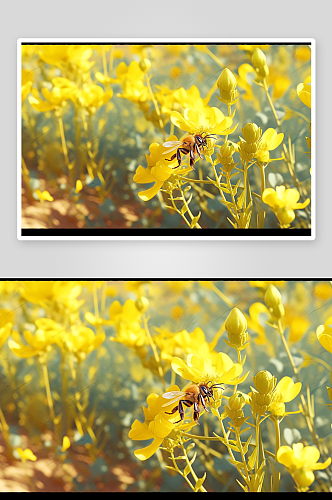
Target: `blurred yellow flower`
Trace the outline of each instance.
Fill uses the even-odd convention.
[[[311,108],[311,85],[303,83],[300,83],[297,87],[297,92],[298,96],[303,103],[304,104],[308,107]]]
[[[78,310],[84,302],[84,300],[78,301],[77,297],[81,294],[82,288],[78,281],[21,281],[20,283],[19,290],[22,297],[29,302],[40,305],[46,309],[61,308],[61,309],[65,308],[72,312],[74,312]]]
[[[165,181],[174,174],[179,174],[183,175],[192,170],[191,167],[182,168],[175,171],[174,169],[178,163],[176,157],[171,161],[167,161],[164,154],[167,149],[162,144],[152,143],[149,148],[150,155],[146,154],[147,164],[147,168],[143,168],[140,164],[136,171],[133,180],[137,183],[155,183],[152,187],[144,191],[139,192],[138,195],[143,201],[148,201],[154,197],[162,187]],[[176,136],[170,136],[166,141],[176,141],[178,140]]]
[[[297,203],[300,196],[299,192],[295,189],[286,189],[285,186],[276,186],[276,190],[269,188],[265,189],[262,195],[262,201],[271,207],[280,222],[281,226],[285,227],[289,227],[290,223],[295,219],[295,215],[294,210],[299,209],[305,208],[310,202],[309,198],[303,203]]]
[[[21,450],[23,449],[21,448],[17,448],[16,451],[18,454],[23,463],[24,463],[28,460],[32,461],[36,461],[37,459],[37,458],[30,449]]]
[[[316,297],[323,300],[329,300],[332,296],[332,287],[330,282],[323,282],[325,283],[320,283],[315,285],[314,288],[314,293],[315,297]]]
[[[317,463],[321,454],[318,449],[312,446],[305,446],[301,443],[292,444],[292,449],[288,446],[281,446],[278,451],[276,457],[277,461],[286,467],[296,482],[298,487],[307,490],[310,485],[314,482],[315,478],[314,474],[311,472],[314,470],[322,470],[327,468],[331,462],[331,458],[329,458],[323,463]]]
[[[54,199],[50,194],[49,192],[45,190],[42,193],[38,188],[35,192],[39,199],[42,204],[45,201],[53,201]]]
[[[24,101],[30,92],[33,83],[34,75],[32,70],[22,69],[22,75],[21,90],[21,94],[22,102]]]
[[[197,384],[202,383],[206,383],[210,380],[213,384],[225,383],[231,385],[235,385],[244,381],[247,375],[239,379],[239,377],[243,371],[242,365],[238,363],[234,363],[227,354],[214,352],[207,354],[204,358],[194,354],[188,354],[186,363],[181,359],[177,357],[172,358],[172,369],[179,375],[185,379]]]
[[[5,309],[0,309],[0,348],[2,347],[8,338],[11,333],[14,321],[14,311],[12,311]]]
[[[332,354],[332,327],[329,325],[332,325],[332,317],[329,317],[325,322],[325,324],[318,327],[316,331],[317,338],[320,343],[323,347],[325,349]]]
[[[146,440],[153,439],[153,442],[146,447],[134,451],[135,456],[140,460],[145,460],[151,457],[161,445],[163,441],[175,428],[178,430],[189,430],[196,424],[193,422],[186,424],[174,424],[172,420],[178,420],[178,414],[169,415],[166,413],[166,408],[162,408],[166,401],[162,396],[152,393],[147,398],[148,407],[143,407],[145,419],[144,423],[135,420],[129,433],[129,438],[133,440]],[[178,391],[181,389],[176,385],[172,385],[166,391]]]
[[[61,451],[64,452],[68,449],[69,449],[70,445],[71,445],[70,440],[68,437],[69,436],[64,436],[63,439],[63,443]]]
[[[57,343],[57,334],[64,331],[64,328],[53,320],[46,318],[40,318],[35,321],[37,328],[34,334],[28,330],[23,331],[23,336],[28,345],[24,344],[17,331],[12,334],[14,340],[10,339],[8,342],[9,347],[16,356],[23,358],[29,358],[35,356],[39,356],[50,351],[53,345]]]
[[[93,330],[83,325],[77,325],[75,324],[67,331],[62,335],[55,336],[55,341],[63,351],[73,354],[79,362],[85,359],[87,355],[99,347],[104,342],[106,337],[104,332],[96,335]]]
[[[118,66],[116,72],[117,78],[112,80],[113,83],[117,83],[121,84],[122,88],[122,94],[117,94],[118,96],[129,100],[134,103],[142,103],[150,99],[149,91],[147,87],[144,82],[145,78],[145,73],[141,69],[138,61],[133,61],[127,66],[125,62],[121,62]]]
[[[83,85],[83,89],[77,91],[75,95],[78,105],[85,108],[90,115],[94,114],[97,110],[99,108],[105,104],[111,99],[113,95],[113,91],[112,89],[106,92],[98,85],[90,83],[86,83]]]
[[[296,383],[289,377],[283,377],[276,386],[275,391],[274,399],[268,409],[272,415],[280,418],[286,415],[291,414],[285,411],[285,403],[292,401],[299,394],[301,390],[302,385],[300,382]]]
[[[94,61],[88,61],[92,55],[92,48],[85,45],[40,45],[38,52],[40,59],[49,64],[54,65],[60,69],[79,70],[86,72],[95,64]]]

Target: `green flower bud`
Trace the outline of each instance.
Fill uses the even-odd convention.
[[[217,85],[220,92],[224,91],[226,92],[230,92],[234,90],[236,86],[237,83],[236,78],[232,72],[227,68],[225,68],[221,73],[217,81]]]
[[[243,138],[249,143],[253,143],[257,142],[260,138],[262,134],[262,129],[259,127],[254,123],[247,123],[242,129]]]
[[[264,299],[267,306],[269,307],[273,307],[279,304],[281,304],[281,295],[279,291],[275,286],[270,284],[267,288],[266,291]]]
[[[264,53],[261,49],[257,48],[253,51],[252,58],[251,60],[254,67],[255,68],[259,68],[265,65],[266,65],[266,57]]]
[[[269,371],[265,370],[258,372],[253,378],[253,379],[255,386],[259,393],[263,394],[267,394],[273,391],[276,385],[277,380]]]
[[[246,331],[247,327],[247,322],[245,317],[242,313],[238,308],[234,308],[230,313],[227,318],[225,324],[225,328],[228,333],[235,335],[235,336],[240,335]]]
[[[137,299],[135,303],[137,310],[143,314],[145,314],[147,311],[149,307],[149,302],[147,298],[143,297],[140,297],[142,298]]]

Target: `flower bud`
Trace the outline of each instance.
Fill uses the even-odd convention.
[[[238,308],[233,308],[229,315],[228,316],[225,323],[225,328],[227,332],[236,336],[236,335],[240,335],[246,331],[247,327],[247,322],[245,317],[242,313]]]
[[[328,387],[327,388],[328,394],[330,401],[332,401],[332,388]]]
[[[285,208],[281,208],[275,212],[276,215],[279,221],[282,225],[289,225],[295,218],[295,213],[293,210]]]
[[[273,307],[279,304],[281,304],[281,295],[279,291],[275,286],[270,284],[267,288],[264,299],[267,306],[269,307]]]
[[[312,484],[314,482],[315,478],[314,473],[310,470],[302,468],[295,470],[292,474],[292,476],[296,483],[300,488],[306,488]]]
[[[267,65],[265,65],[258,68],[256,68],[256,71],[257,75],[263,79],[267,77],[269,74],[269,70]]]
[[[253,51],[252,58],[251,60],[254,67],[255,68],[259,68],[265,65],[266,65],[266,57],[264,53],[261,49],[257,48]]]
[[[233,410],[240,410],[244,407],[245,403],[245,399],[243,395],[240,393],[235,393],[229,398],[228,402],[228,406]]]
[[[220,155],[223,157],[231,157],[234,153],[236,150],[234,144],[231,142],[225,142],[220,148]]]
[[[230,92],[235,89],[237,83],[236,78],[232,72],[227,68],[225,68],[221,73],[217,81],[217,85],[220,92],[224,91],[226,92]]]
[[[146,72],[147,74],[151,67],[151,63],[149,59],[143,58],[145,59],[141,59],[139,65],[140,68],[145,74]]]
[[[270,311],[273,316],[276,320],[280,320],[285,314],[285,310],[283,305],[281,304],[279,304],[270,309]]]
[[[257,142],[260,138],[262,134],[262,129],[259,127],[254,123],[247,123],[242,129],[243,138],[244,138],[246,142],[253,143]]]
[[[257,390],[262,394],[267,394],[274,390],[277,380],[269,371],[265,370],[258,372],[253,378],[254,383]]]
[[[148,299],[144,297],[140,297],[140,298],[136,300],[135,305],[137,310],[143,314],[145,314],[147,311],[149,307],[149,303]]]

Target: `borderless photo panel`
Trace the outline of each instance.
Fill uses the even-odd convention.
[[[245,239],[314,240],[315,234],[315,39],[19,39],[18,44],[18,206],[17,235],[20,240],[37,239],[122,239],[215,239],[222,240]]]

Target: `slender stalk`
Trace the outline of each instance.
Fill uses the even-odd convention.
[[[150,82],[150,78],[146,75],[145,76],[147,86],[150,96],[155,108],[158,117],[159,123],[159,125],[164,137],[165,140],[166,138],[165,132],[164,130],[164,126],[159,108],[158,104],[151,88]]]
[[[54,409],[49,380],[48,372],[46,362],[42,364],[43,369],[43,373],[45,386],[48,404],[50,412],[51,418],[54,424],[55,416]]]
[[[184,478],[190,487],[194,492],[195,489],[193,485],[192,485],[190,480],[189,480],[187,476],[185,476],[179,468],[176,461],[173,450],[171,452],[171,456],[174,467],[179,474]]]
[[[195,483],[198,481],[198,478],[191,464],[189,459],[185,448],[182,442],[181,443],[181,447],[187,464],[194,479]],[[207,492],[203,485],[198,489],[203,492]]]
[[[239,218],[236,205],[236,201],[235,201],[232,187],[230,179],[230,173],[228,172],[226,172],[226,177],[228,188],[230,192],[233,205],[235,214],[235,219],[239,226]]]
[[[277,456],[278,449],[280,448],[280,423],[279,421],[276,417],[273,421],[275,430],[275,456]],[[279,472],[275,471],[274,472],[273,479],[274,477],[273,486],[273,492],[278,492],[279,490],[279,486],[281,474]]]
[[[191,219],[192,220],[194,219],[194,215],[192,213],[186,200],[183,192],[181,186],[179,186],[179,189],[181,193],[183,200],[184,204]],[[197,228],[201,229],[201,226],[200,226],[197,221],[194,227]]]
[[[161,365],[161,361],[158,352],[157,348],[150,333],[146,316],[145,314],[142,314],[142,317],[145,331],[152,350],[157,364],[158,370],[159,375],[163,383],[164,387],[165,391],[166,389],[166,385],[165,383],[163,370]]]
[[[69,166],[69,162],[68,153],[65,136],[64,132],[63,121],[61,116],[58,117],[58,118],[60,134],[62,145],[63,152],[66,164],[66,165],[68,168],[68,175],[70,175]]]

